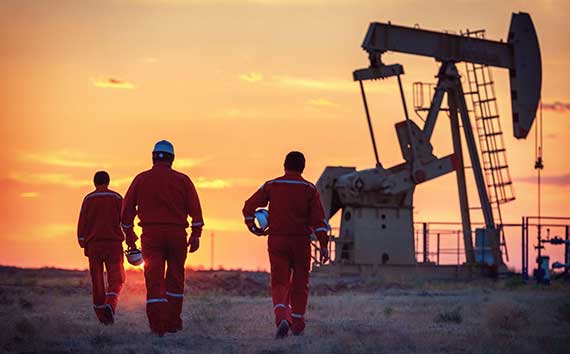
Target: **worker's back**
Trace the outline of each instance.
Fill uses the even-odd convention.
[[[312,231],[310,227],[311,206],[315,197],[316,189],[314,185],[307,181],[297,174],[285,174],[284,176],[268,181],[264,186],[269,197],[269,232],[271,235],[304,236],[310,235]]]
[[[85,243],[96,241],[118,241],[122,242],[124,238],[123,233],[120,227],[120,218],[122,198],[120,194],[106,188],[99,188],[88,194],[84,199],[82,204],[78,226],[78,237]]]
[[[293,173],[287,172],[285,175],[266,182],[263,185],[252,197],[246,201],[243,211],[245,216],[252,215],[256,208],[266,205],[269,201],[269,235],[274,236],[303,237],[308,236],[317,229],[325,226],[322,208],[320,205],[320,197],[316,188],[313,184],[303,179],[300,173]]]
[[[198,198],[194,187],[189,177],[182,173],[175,171],[169,165],[159,163],[154,165],[152,169],[143,172],[135,178],[125,197],[125,211],[123,215],[124,220],[132,220],[135,211],[134,206],[137,205],[136,213],[141,221],[140,224],[142,227],[155,225],[155,226],[168,225],[180,226],[185,228],[189,226],[187,219],[188,215],[193,215],[193,209],[199,210]]]

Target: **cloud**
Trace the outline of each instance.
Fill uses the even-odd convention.
[[[259,188],[260,184],[260,183],[259,179],[247,178],[230,178],[228,180],[231,185],[235,187],[252,187]]]
[[[84,179],[75,177],[70,174],[62,173],[37,173],[15,172],[8,176],[10,179],[28,185],[52,185],[72,188],[76,188],[89,186],[92,187],[93,183],[90,174],[89,178]],[[129,186],[135,176],[113,178],[111,175],[110,188],[125,187]]]
[[[570,103],[568,102],[563,102],[558,101],[551,103],[547,103],[543,102],[542,105],[542,109],[546,111],[552,111],[560,113],[564,113],[570,111]]]
[[[74,188],[80,187],[91,186],[93,182],[89,179],[78,179],[68,174],[48,173],[17,173],[10,175],[12,179],[25,184],[32,185],[56,185]],[[230,181],[224,179],[216,178],[212,179],[204,177],[198,177],[194,179],[194,183],[197,188],[208,189],[222,189],[230,187],[233,185]],[[134,177],[123,177],[121,178],[111,178],[110,188],[117,187],[125,187],[131,184]]]
[[[149,64],[153,64],[159,61],[158,60],[158,59],[154,57],[146,57],[142,59],[143,62]]]
[[[228,180],[222,179],[211,179],[204,177],[199,177],[195,179],[194,178],[193,182],[196,187],[196,188],[211,189],[224,189],[232,186],[232,185]]]
[[[72,153],[68,151],[58,151],[60,152],[35,153],[25,153],[20,156],[25,161],[29,161],[48,165],[64,167],[94,167],[100,164],[86,159],[82,156],[76,153]]]
[[[549,176],[541,176],[541,184],[553,186],[565,187],[570,186],[570,174],[563,174],[565,175]],[[528,183],[537,184],[537,176],[528,176],[526,177],[516,178],[517,181],[524,183]]]
[[[263,74],[259,72],[252,72],[250,73],[242,74],[239,76],[240,80],[252,83],[255,82],[262,81],[263,79]]]
[[[53,185],[74,188],[92,186],[92,181],[90,177],[85,179],[77,178],[69,174],[61,173],[27,173],[15,172],[7,176],[12,180],[29,185]],[[192,178],[194,185],[199,189],[224,189],[232,187],[243,187],[258,186],[260,182],[245,178],[213,178],[201,176]],[[125,188],[129,186],[133,180],[135,176],[118,177],[114,179],[111,175],[110,188]]]
[[[25,198],[35,198],[39,196],[39,193],[35,192],[22,192],[24,193],[20,193],[20,197]]]
[[[189,4],[196,5],[211,5],[216,6],[221,4],[226,5],[236,5],[238,6],[251,4],[269,6],[288,6],[292,5],[301,6],[324,5],[337,4],[344,4],[347,0],[218,0],[214,1],[210,0],[138,0],[141,2],[146,2],[154,5],[155,3],[160,2],[172,5],[185,5]]]
[[[231,108],[224,112],[225,114],[226,115],[230,117],[237,117],[242,115],[243,113],[241,109],[237,108]]]
[[[274,76],[273,78],[279,85],[291,87],[310,89],[314,89],[330,91],[351,91],[355,89],[354,85],[351,81],[345,80],[319,80],[307,78],[288,76]]]
[[[205,231],[243,231],[245,227],[242,220],[240,219],[235,220],[233,219],[208,218],[206,218],[204,227]]]
[[[315,98],[307,100],[307,104],[311,106],[320,107],[331,107],[338,106],[338,104],[326,98],[321,97],[319,98]]]
[[[260,111],[256,109],[252,109],[248,108],[244,109],[234,107],[227,109],[219,110],[216,114],[219,116],[233,118],[254,118],[258,117],[262,115],[262,111]]]
[[[290,76],[273,76],[272,81],[279,86],[299,89],[325,91],[332,92],[359,92],[358,84],[351,80],[335,79],[318,79]],[[366,90],[370,92],[388,92],[389,88],[385,85],[368,85]]]
[[[200,164],[204,161],[203,159],[193,158],[176,158],[174,161],[173,166],[176,168],[190,168]]]
[[[10,175],[10,178],[14,180],[25,184],[34,185],[60,185],[70,187],[79,187],[88,186],[93,183],[89,180],[83,180],[77,179],[72,176],[68,174],[52,173],[14,173]]]
[[[51,238],[56,238],[64,236],[70,236],[76,233],[76,225],[74,224],[54,223],[50,224],[39,225],[34,228],[34,234],[39,236],[40,239]]]
[[[91,80],[92,84],[96,87],[103,88],[107,88],[128,89],[133,89],[137,87],[133,84],[129,82],[119,79],[111,77],[108,78],[92,78]]]
[[[198,178],[193,178],[193,182],[197,188],[212,189],[223,189],[233,187],[253,187],[251,186],[259,187],[260,181],[248,178],[229,178],[225,179],[221,178],[217,178],[197,177]]]
[[[131,177],[125,177],[115,178],[111,177],[110,186],[111,189],[117,187],[129,187],[134,178],[134,176]]]
[[[267,80],[261,72],[251,72],[242,74],[239,77],[240,80],[252,83],[264,81],[267,85],[276,86],[283,88],[313,90],[333,92],[354,92],[359,90],[357,84],[353,81],[349,80],[332,78],[318,79],[286,75],[274,75]],[[376,92],[388,92],[389,88],[385,85],[368,85],[366,89],[367,91]],[[324,98],[315,98],[317,104],[318,106],[319,100],[323,103]]]

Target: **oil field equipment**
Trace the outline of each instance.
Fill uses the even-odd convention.
[[[492,78],[485,76],[491,66],[509,70],[513,133],[516,139],[525,139],[534,122],[541,94],[542,68],[538,38],[530,16],[525,13],[513,13],[506,42],[489,40],[473,32],[459,35],[394,25],[390,23],[371,23],[361,46],[368,54],[371,66],[353,72],[353,79],[359,83],[376,162],[376,167],[357,171],[355,167],[326,167],[317,183],[327,219],[332,218],[337,212],[341,213],[339,233],[335,239],[335,261],[328,267],[347,266],[360,269],[372,265],[416,265],[414,238],[413,195],[417,185],[452,172],[456,173],[461,213],[462,236],[466,263],[472,265],[484,263],[500,270],[504,268],[505,244],[501,239],[500,204],[513,200],[512,183],[509,175]],[[364,87],[364,81],[390,78],[397,77],[405,119],[394,125],[404,162],[391,167],[384,167],[380,161]],[[382,63],[382,55],[387,52],[398,52],[434,58],[440,63],[437,84],[433,86],[433,96],[425,110],[427,115],[422,128],[409,118],[401,77],[404,73],[403,65]],[[431,139],[443,101],[446,95],[454,153],[441,157],[434,156]],[[473,247],[470,207],[468,199],[462,139],[466,139],[467,154],[477,189],[479,206],[485,225],[475,231],[477,241]],[[461,62],[466,63],[468,88],[464,89],[457,66]],[[476,126],[471,125],[470,112],[475,116]],[[472,106],[468,108],[468,98]]]

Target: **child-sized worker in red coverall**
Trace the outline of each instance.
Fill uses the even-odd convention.
[[[259,236],[266,234],[257,230],[254,224],[254,214],[257,209],[269,205],[268,249],[271,267],[271,288],[274,308],[275,322],[277,327],[276,338],[282,338],[287,336],[290,328],[294,335],[302,335],[305,327],[304,316],[308,299],[309,274],[310,266],[310,236],[314,231],[320,243],[321,259],[324,263],[328,259],[327,238],[328,226],[324,219],[324,212],[319,193],[313,184],[303,179],[302,175],[305,165],[305,159],[302,153],[294,151],[287,154],[284,165],[285,175],[266,182],[245,202],[243,213],[248,230]]]
[[[92,281],[92,293],[94,310],[100,322],[106,325],[113,324],[119,295],[125,280],[125,274],[123,264],[123,251],[122,244],[124,237],[121,227],[121,222],[120,218],[122,205],[122,196],[108,188],[110,177],[106,171],[98,171],[94,177],[95,191],[86,195],[83,201],[78,222],[78,241],[89,261],[89,268]],[[108,286],[105,290],[104,269],[106,269]]]

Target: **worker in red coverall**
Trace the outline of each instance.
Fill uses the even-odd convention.
[[[294,335],[302,335],[305,327],[304,315],[307,306],[311,247],[310,235],[314,233],[319,240],[321,261],[326,262],[329,256],[327,246],[328,238],[327,234],[328,228],[324,218],[324,212],[318,191],[313,184],[303,179],[302,175],[305,165],[305,159],[302,153],[293,151],[286,156],[284,164],[285,175],[266,182],[245,202],[243,213],[248,230],[259,236],[266,235],[254,226],[254,211],[269,204],[268,250],[271,267],[271,287],[275,318],[275,323],[277,327],[276,338],[286,337],[290,329]]]
[[[128,247],[136,247],[135,243],[138,238],[133,230],[134,217],[138,215],[142,229],[142,252],[144,263],[144,271],[147,293],[146,309],[151,331],[159,336],[163,336],[165,332],[176,332],[184,328],[181,316],[184,293],[184,267],[187,254],[187,246],[191,246],[188,252],[192,253],[199,249],[199,241],[204,223],[198,195],[190,177],[171,168],[174,158],[174,148],[170,142],[163,140],[156,143],[152,153],[153,167],[135,177],[126,194],[123,207],[122,221]],[[192,218],[190,238],[187,243],[188,215]]]
[[[78,222],[78,241],[89,261],[89,268],[92,281],[92,292],[94,309],[99,321],[106,325],[113,324],[119,295],[125,280],[125,274],[123,266],[123,251],[122,244],[124,236],[120,226],[121,218],[122,196],[108,188],[110,177],[106,171],[98,171],[93,178],[96,190],[86,195],[83,201]],[[106,267],[108,286],[105,290],[104,271]]]

